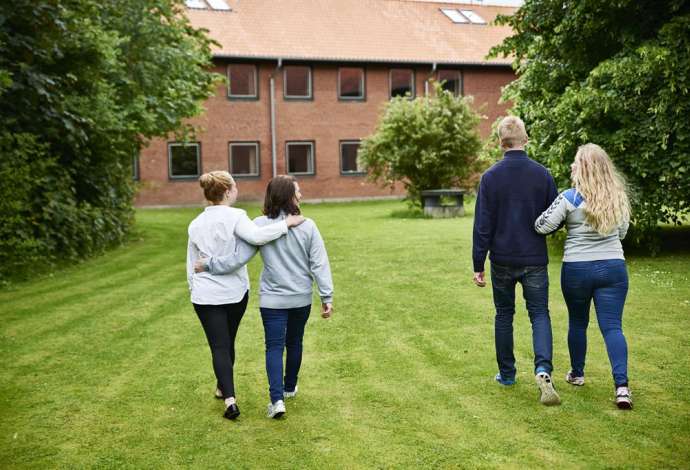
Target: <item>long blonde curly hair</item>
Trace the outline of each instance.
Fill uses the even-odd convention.
[[[629,221],[631,212],[625,178],[617,170],[606,152],[599,146],[592,143],[579,146],[572,169],[572,181],[575,188],[584,198],[586,202],[585,208],[586,222],[601,235],[608,235],[624,221]]]

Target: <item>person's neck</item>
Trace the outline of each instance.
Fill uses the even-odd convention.
[[[503,152],[506,153],[512,151],[519,151],[523,152],[525,151],[525,147],[523,146],[519,147],[515,147],[504,149]]]

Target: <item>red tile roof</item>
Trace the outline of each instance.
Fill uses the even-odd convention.
[[[187,9],[188,17],[195,26],[207,28],[220,47],[214,47],[214,57],[271,58],[331,61],[504,65],[509,64],[511,59],[496,58],[486,61],[488,50],[511,34],[510,27],[491,25],[497,14],[510,14],[516,9],[509,7],[484,6],[425,0],[226,0],[233,11]],[[441,12],[441,8],[471,9],[490,24],[455,24]]]

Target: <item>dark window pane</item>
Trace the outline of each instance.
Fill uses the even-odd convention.
[[[234,64],[229,67],[229,78],[230,96],[256,96],[256,68],[254,65],[242,64]]]
[[[287,66],[285,69],[285,95],[291,97],[311,97],[310,82],[310,75],[311,71],[309,67],[305,66]]]
[[[346,98],[363,98],[364,94],[364,70],[360,68],[340,68],[339,71],[340,85],[339,96]]]
[[[199,176],[198,159],[198,145],[170,145],[170,164],[171,176]]]
[[[139,156],[134,154],[132,162],[132,176],[133,180],[138,180],[140,179],[139,172]]]
[[[358,160],[357,158],[360,145],[359,143],[353,143],[342,143],[341,146],[342,168],[342,173],[355,172],[361,172],[363,171],[358,164]]]
[[[404,96],[408,93],[412,96],[414,96],[413,87],[413,74],[412,70],[395,69],[390,71],[391,91],[391,97]]]
[[[290,144],[288,147],[288,173],[313,173],[312,156],[312,146],[309,144]]]
[[[438,73],[438,80],[445,83],[441,84],[443,89],[451,92],[457,96],[460,95],[461,89],[461,80],[459,71],[447,70],[440,70]]]
[[[232,175],[254,175],[258,174],[257,159],[257,146],[253,144],[242,145],[238,144],[233,144],[231,147],[231,159],[230,166]]]

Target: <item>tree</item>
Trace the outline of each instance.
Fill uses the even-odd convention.
[[[475,172],[481,143],[477,128],[480,117],[470,106],[470,98],[455,97],[451,92],[443,90],[439,84],[435,84],[433,95],[412,100],[402,97],[395,98],[389,102],[374,134],[363,141],[359,153],[359,159],[368,170],[370,179],[392,187],[396,181],[401,181],[407,192],[407,199],[414,205],[421,204],[421,190],[446,188],[460,185]]]
[[[681,0],[659,2],[654,0],[620,0],[615,2],[546,0],[528,0],[513,16],[498,17],[497,23],[511,25],[515,34],[493,49],[492,54],[513,55],[519,78],[504,90],[504,98],[514,103],[514,112],[525,120],[530,134],[530,154],[550,168],[562,188],[569,185],[570,166],[579,145],[592,141],[603,147],[627,178],[633,194],[633,222],[641,239],[653,235],[659,222],[680,224],[690,211],[690,128],[686,125],[690,110],[690,2]]]
[[[193,28],[185,17],[182,0],[14,0],[0,5],[0,174],[0,280],[37,263],[41,269],[57,260],[81,258],[123,241],[132,224],[132,162],[140,147],[150,138],[188,129],[183,119],[200,113],[202,101],[213,94],[217,76],[209,71],[211,42],[204,31]]]

